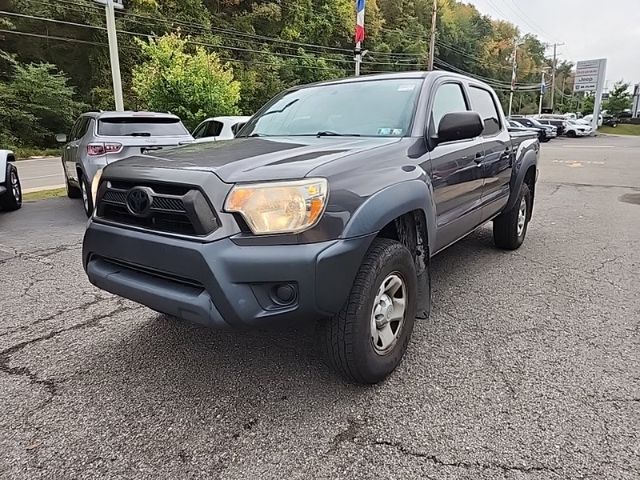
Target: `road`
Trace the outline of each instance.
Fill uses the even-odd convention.
[[[61,198],[26,204],[21,211],[0,216],[0,477],[4,479],[93,478],[356,479],[640,479],[640,187],[640,139],[597,138],[555,141],[544,145],[535,211],[524,246],[514,253],[493,248],[490,228],[484,227],[433,259],[433,311],[430,320],[418,322],[404,363],[386,382],[370,388],[346,384],[325,367],[318,352],[314,326],[255,332],[220,332],[170,319],[91,287],[84,275],[79,257],[85,220],[80,202]]]
[[[22,160],[16,163],[18,169],[23,190],[27,193],[33,191],[56,188],[60,188],[65,186],[64,174],[60,157],[45,157],[45,158]]]

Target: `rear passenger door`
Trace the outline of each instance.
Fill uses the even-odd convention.
[[[437,220],[436,251],[440,250],[457,240],[480,224],[480,208],[483,182],[480,165],[484,156],[483,144],[479,138],[439,143],[430,151],[430,166]],[[469,103],[462,84],[455,80],[447,80],[435,86],[429,119],[428,135],[433,138],[437,135],[439,123],[445,114],[469,110]]]
[[[504,124],[497,98],[493,92],[480,85],[469,84],[468,89],[472,110],[478,112],[484,122],[484,128],[481,139],[484,150],[484,157],[481,170],[484,181],[482,196],[482,217],[483,221],[488,219],[500,212],[507,203],[510,191],[509,184],[511,176],[513,153],[511,149],[511,138]]]

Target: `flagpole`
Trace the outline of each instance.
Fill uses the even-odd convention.
[[[355,76],[359,76],[360,74],[362,59],[362,42],[365,37],[365,29],[364,25],[365,11],[365,0],[356,0],[356,17],[355,40]]]

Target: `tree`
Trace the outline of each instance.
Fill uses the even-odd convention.
[[[144,108],[155,111],[169,111],[179,116],[190,129],[206,118],[215,115],[231,115],[239,113],[238,103],[240,99],[240,83],[234,79],[232,67],[221,62],[217,54],[208,52],[202,46],[189,47],[189,41],[178,34],[168,34],[156,40],[152,39],[148,42],[138,41],[147,60],[133,69],[133,89]]]
[[[54,134],[69,130],[79,112],[87,106],[74,99],[75,89],[67,84],[68,78],[51,64],[45,63],[24,65],[10,58],[13,74],[8,82],[0,83],[0,141],[13,146],[21,145],[46,147],[54,144]]]
[[[631,96],[629,93],[630,84],[620,80],[614,84],[613,88],[609,93],[609,98],[603,104],[603,109],[606,109],[610,113],[616,114],[624,111],[627,109],[631,108]]]

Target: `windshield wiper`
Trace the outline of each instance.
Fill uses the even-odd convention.
[[[330,131],[326,130],[327,131],[320,131],[316,133],[317,138],[318,137],[339,136],[353,136],[357,137],[361,136],[361,134],[349,133],[339,133],[334,131]]]
[[[128,134],[125,136],[140,137],[150,137],[151,135],[151,133],[147,132],[133,132]]]

